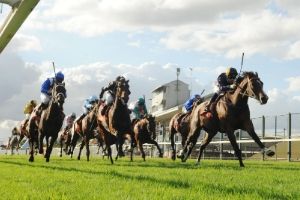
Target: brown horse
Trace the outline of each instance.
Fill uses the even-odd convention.
[[[19,135],[19,132],[17,128],[18,127],[14,127],[12,130],[12,134],[9,138],[8,142],[5,149],[6,149],[6,153],[4,154],[7,154],[8,150],[11,150],[11,155],[15,154],[14,153],[14,150],[15,148],[18,154]]]
[[[241,167],[245,167],[242,161],[241,151],[238,146],[234,132],[235,130],[240,129],[248,132],[248,133],[263,151],[265,153],[269,156],[273,156],[275,153],[271,150],[266,148],[264,144],[260,140],[255,131],[250,116],[250,112],[248,102],[249,97],[258,100],[262,105],[267,103],[268,97],[263,89],[263,83],[259,78],[257,73],[249,72],[244,72],[237,82],[237,89],[232,92],[228,92],[218,100],[217,104],[212,106],[212,116],[207,115],[204,111],[208,101],[201,104],[193,111],[190,126],[190,133],[183,152],[182,161],[185,162],[190,154],[192,149],[196,142],[202,128],[207,132],[207,133],[201,144],[200,150],[197,162],[197,164],[200,164],[200,159],[205,148],[210,142],[215,135],[219,132],[226,133],[238,159]]]
[[[117,154],[116,161],[118,156],[122,155],[122,146],[127,135],[130,135],[131,141],[131,149],[133,149],[133,144],[134,140],[130,117],[130,113],[128,108],[127,103],[129,99],[130,92],[129,87],[128,80],[118,81],[115,90],[115,99],[112,106],[110,107],[104,115],[101,114],[101,110],[103,106],[100,101],[98,116],[97,117],[100,132],[105,142],[107,148],[108,154],[112,164],[113,164],[112,154],[110,145],[116,144],[117,148]],[[131,161],[132,159],[132,155],[133,151],[131,151]]]
[[[64,84],[55,84],[52,90],[52,96],[48,106],[41,114],[41,118],[38,123],[38,118],[35,111],[31,115],[29,122],[29,129],[30,137],[29,141],[30,145],[30,156],[29,161],[34,162],[33,147],[34,142],[37,142],[39,146],[39,154],[43,154],[44,150],[43,149],[43,140],[46,136],[46,152],[44,156],[46,158],[46,162],[49,162],[53,146],[58,136],[58,133],[62,126],[65,115],[63,112],[63,106],[65,98],[65,92],[66,92]]]
[[[157,148],[159,152],[159,157],[163,157],[163,154],[158,144],[155,140],[156,136],[156,128],[155,117],[151,116],[153,115],[148,115],[142,119],[134,121],[133,124],[133,129],[136,143],[139,147],[140,150],[142,154],[142,158],[143,158],[145,162],[145,153],[143,149],[143,144],[147,143],[150,144],[154,144]]]
[[[60,131],[59,132],[58,141],[60,145],[60,157],[62,157],[62,154],[63,150],[66,154],[69,152],[67,152],[71,142],[71,138],[72,136],[71,132],[71,128],[66,128],[68,129],[63,129]],[[64,144],[65,146],[63,149]]]
[[[178,133],[181,135],[181,144],[183,148],[184,146],[188,136],[189,130],[190,130],[189,127],[191,113],[176,113],[171,119],[169,124],[170,136],[171,145],[172,151],[172,157],[171,155],[172,160],[175,160],[176,158],[175,138],[175,134]]]
[[[94,138],[95,138],[99,141],[97,142],[100,143],[102,142],[102,138],[98,132],[94,130],[97,128],[97,120],[98,106],[96,106],[82,119],[81,126],[81,131],[83,139],[81,144],[78,156],[78,158],[76,159],[80,160],[80,158],[81,152],[85,144],[86,148],[86,151],[87,161],[89,161],[90,152],[89,145],[89,141]]]
[[[183,148],[185,144],[190,130],[190,125],[189,127],[191,116],[191,112],[192,114],[193,109],[195,109],[197,105],[201,104],[203,102],[203,98],[200,98],[193,102],[193,104],[192,111],[184,113],[178,113],[173,116],[170,121],[169,126],[170,133],[170,137],[172,152],[172,157],[171,155],[172,160],[175,160],[176,158],[175,138],[175,134],[178,133],[181,135],[181,142],[182,148]],[[181,151],[180,149],[179,154],[181,154],[182,150]],[[177,157],[180,158],[180,156]],[[204,89],[203,92],[201,94],[204,92]]]

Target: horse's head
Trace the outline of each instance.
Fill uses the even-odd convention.
[[[258,76],[258,74],[253,72],[244,72],[241,80],[239,86],[243,91],[242,90],[242,95],[245,95],[253,98],[257,100],[262,104],[266,104],[268,100],[268,97],[266,93],[264,92],[263,87],[263,83]]]
[[[129,80],[122,79],[121,81],[117,82],[116,89],[116,98],[119,98],[123,100],[125,104],[126,103],[127,103],[129,99],[129,95],[131,94],[129,87],[129,83],[128,85]]]
[[[66,91],[65,86],[63,83],[59,83],[55,84],[53,91],[52,96],[54,102],[58,103],[59,106],[62,106],[64,104]]]
[[[147,127],[146,127],[148,132],[153,134],[154,135],[155,135],[156,129],[155,117],[151,115],[147,115],[145,118],[147,123]]]

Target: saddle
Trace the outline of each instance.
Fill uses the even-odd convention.
[[[202,111],[200,115],[203,116],[204,116],[209,119],[213,117],[213,116],[216,111],[216,106],[218,102],[226,93],[227,92],[223,92],[219,94],[216,100],[212,103],[211,104],[209,108],[210,112],[207,112],[203,110]]]

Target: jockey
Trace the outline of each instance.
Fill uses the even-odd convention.
[[[77,119],[76,118],[76,122],[83,119],[94,107],[94,106],[98,104],[98,100],[97,96],[93,95],[91,96],[87,99],[84,100],[84,103],[82,107],[83,111],[82,115]]]
[[[31,100],[25,105],[24,109],[24,113],[26,117],[25,116],[25,120],[28,120],[30,116],[30,115],[34,109],[37,105],[37,104],[36,100]]]
[[[115,98],[115,90],[118,82],[119,82],[126,79],[122,76],[118,76],[115,81],[110,82],[108,86],[103,88],[102,89],[101,94],[100,92],[99,98],[104,102],[104,106],[102,110],[101,109],[101,114],[104,115],[108,107],[108,106],[112,105]]]
[[[133,112],[135,120],[136,119],[141,119],[146,115],[148,114],[147,109],[146,107],[144,98],[139,98],[134,105]]]
[[[201,96],[198,94],[196,94],[194,95],[184,103],[184,108],[185,106],[186,113],[190,113],[192,110],[195,102],[199,100],[201,100]]]
[[[54,83],[63,83],[64,79],[64,74],[60,71],[55,74],[55,77],[49,78],[46,79],[43,83],[41,87],[41,93],[40,97],[41,99],[41,103],[38,108],[38,109],[40,112],[41,115],[42,110],[46,109],[51,98],[53,86],[54,86]],[[65,94],[64,93],[66,99],[67,96],[65,92]]]
[[[65,131],[71,128],[75,119],[76,119],[76,115],[74,112],[70,114],[71,115],[66,116],[65,120],[66,122],[66,127],[65,125],[64,131]]]
[[[205,112],[210,112],[210,108],[211,104],[215,102],[218,99],[219,95],[223,93],[228,91],[235,90],[236,88],[236,86],[235,81],[238,74],[236,69],[231,67],[227,68],[225,73],[221,73],[218,77],[217,82],[218,80],[218,91],[213,95],[205,109]]]

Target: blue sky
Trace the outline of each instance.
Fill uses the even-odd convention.
[[[1,91],[5,91],[0,97],[0,129],[7,131],[11,125],[24,118],[22,111],[25,102],[32,98],[39,99],[39,86],[45,78],[52,75],[51,61],[55,61],[57,68],[65,72],[68,95],[68,100],[65,107],[66,112],[74,111],[80,115],[82,101],[87,97],[93,94],[98,95],[101,88],[120,74],[127,76],[130,80],[132,92],[131,101],[144,94],[150,99],[152,90],[157,86],[176,79],[176,68],[181,67],[180,79],[193,85],[193,93],[198,93],[204,88],[207,92],[211,92],[217,76],[229,65],[240,69],[241,53],[245,51],[244,70],[251,71],[257,71],[265,84],[265,90],[270,97],[269,103],[262,107],[251,101],[252,116],[284,114],[290,112],[300,112],[300,75],[299,65],[300,51],[300,10],[300,2],[293,0],[272,0],[250,1],[230,0],[226,1],[218,0],[213,1],[207,0],[107,0],[98,1],[70,0],[61,1],[56,0],[41,1],[22,26],[8,46],[0,56],[0,67],[5,71],[0,75]],[[1,25],[9,11],[8,7],[4,6],[3,12],[0,16]],[[15,80],[8,78],[13,75]],[[189,68],[193,68],[192,74]]]

